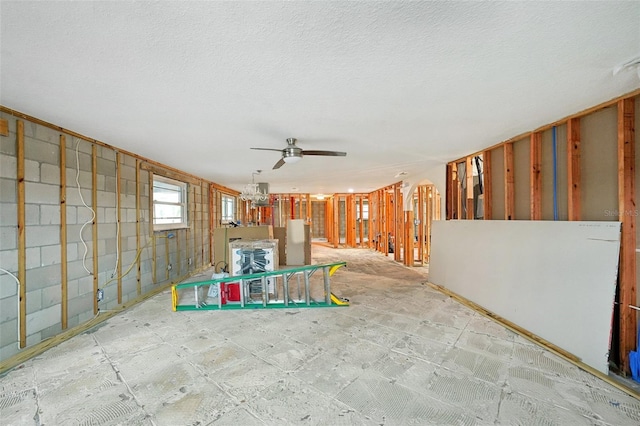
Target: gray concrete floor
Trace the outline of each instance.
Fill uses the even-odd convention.
[[[640,425],[640,401],[425,285],[425,268],[406,268],[375,252],[355,249],[336,250],[314,245],[312,254],[317,263],[346,259],[349,267],[340,269],[332,279],[332,292],[350,299],[351,306],[344,308],[171,312],[170,292],[166,291],[17,367],[0,379],[0,424],[11,425],[403,425]],[[191,280],[208,280],[209,271]]]

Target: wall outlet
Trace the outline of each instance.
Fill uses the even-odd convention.
[[[192,265],[192,259],[190,256],[187,261],[188,265]]]
[[[170,271],[172,270],[172,265],[170,264],[167,265],[167,270]]]
[[[96,293],[96,298],[98,302],[101,302],[104,298],[104,290],[102,289],[98,289]]]

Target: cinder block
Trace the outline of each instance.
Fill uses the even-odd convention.
[[[134,181],[127,181],[126,184],[126,193],[132,195],[136,196],[136,182]]]
[[[17,203],[4,202],[0,202],[0,212],[1,224],[6,227],[11,226],[17,226]],[[4,247],[4,244],[0,243],[0,247]]]
[[[112,176],[116,177],[116,165],[115,161],[108,160],[103,158],[97,158],[97,172],[99,175]]]
[[[115,162],[116,154],[113,148],[106,147],[100,146],[97,150],[97,154],[100,158],[111,161]]]
[[[18,327],[18,323],[17,318],[9,321],[4,322],[0,323],[0,347],[4,347],[13,343],[19,341]],[[4,357],[0,359],[5,359]]]
[[[0,154],[16,157],[16,145],[15,140],[16,142],[15,130],[11,130],[12,123],[14,123],[14,120],[9,120],[10,132],[9,137],[0,137]]]
[[[79,259],[77,244],[75,243],[70,243],[72,244],[67,244],[66,251],[67,249],[67,262],[75,261]]]
[[[86,276],[84,277],[79,279],[78,282],[78,296],[89,294],[93,295],[93,276]]]
[[[60,280],[60,269],[59,265],[51,265],[38,268],[30,269],[26,271],[28,289],[35,290],[40,289],[54,285],[59,284]]]
[[[115,193],[111,192],[102,191],[98,191],[97,194],[97,205],[101,207],[115,207],[116,203]]]
[[[11,343],[5,346],[0,347],[0,360],[5,360],[17,354],[22,350],[19,349],[19,345],[16,341],[16,343]]]
[[[61,332],[62,332],[62,326],[61,322],[58,323],[44,329],[41,331],[41,335],[42,339],[47,339],[47,338],[55,336]]]
[[[125,180],[134,181],[135,183],[136,177],[136,169],[135,167],[127,166],[121,163],[120,166],[120,178]]]
[[[116,179],[117,178],[109,176],[105,177],[105,185],[104,190],[110,193],[115,193],[117,188],[116,183]]]
[[[41,290],[42,296],[42,307],[45,308],[55,305],[61,305],[61,285],[58,286],[54,286],[45,288]]]
[[[99,191],[105,191],[106,189],[106,177],[103,175],[97,175],[96,178],[96,189]]]
[[[17,296],[12,296],[14,297],[9,297],[0,299],[0,322],[4,322],[9,321],[15,318],[17,318],[18,314],[18,308],[19,300]]]
[[[125,155],[121,155],[121,157],[123,160],[123,164],[135,168],[136,166],[136,158],[132,156],[124,154]]]
[[[120,204],[121,208],[130,208],[135,209],[136,205],[136,199],[135,195],[131,195],[125,194],[121,196],[121,200]]]
[[[0,250],[0,265],[2,265],[2,268],[8,271],[18,271],[18,250],[14,249],[8,250],[4,250],[4,240],[3,243],[3,250]]]
[[[26,268],[29,269],[37,268],[41,266],[41,247],[32,247],[30,248],[26,248],[25,252],[26,264]]]
[[[66,221],[67,225],[73,225],[77,223],[77,207],[67,205],[66,210]]]
[[[60,226],[48,225],[46,226],[31,226],[26,232],[26,243],[27,247],[38,247],[47,245],[60,244],[59,232],[60,234],[59,227]]]
[[[60,155],[59,152],[59,147],[56,140],[55,144],[25,136],[25,159],[36,161],[40,163],[59,164]]]
[[[26,309],[27,315],[42,310],[42,289],[37,289],[39,290],[28,291],[25,298],[26,300]]]
[[[26,203],[41,204],[59,204],[59,185],[54,185],[31,182],[25,182],[25,199]]]
[[[17,203],[17,181],[14,179],[10,179],[2,178],[0,181],[0,201],[8,203]]]
[[[27,226],[25,232],[28,233],[31,225],[40,225],[40,204],[25,204],[25,222]]]
[[[123,216],[123,220],[130,223],[137,223],[136,210],[135,208],[127,208],[129,209],[125,209]]]
[[[75,144],[73,148],[67,147],[67,153],[66,157],[67,167],[74,170],[74,174],[77,167],[78,161],[79,159],[80,170],[83,171],[91,172],[92,165],[92,161],[91,150],[90,144],[86,143],[83,145],[88,147],[89,151],[88,153],[82,151],[83,144],[84,143],[80,142],[80,149],[76,157]]]
[[[17,248],[17,227],[13,226],[0,226],[0,252],[7,250],[12,250]],[[2,262],[3,267],[7,264]]]
[[[68,279],[77,279],[89,276],[91,275],[85,270],[85,265],[88,270],[92,272],[94,270],[93,267],[92,257],[87,254],[86,263],[83,264],[82,255],[79,260],[67,263],[67,269]]]
[[[27,335],[26,343],[27,347],[32,346],[36,344],[41,342],[41,336],[39,331],[34,333]],[[30,329],[27,329],[27,332],[30,333]]]
[[[50,246],[43,246],[40,248],[41,262],[41,266],[57,264],[61,264],[61,245],[52,245]]]
[[[122,236],[132,236],[136,235],[136,224],[134,223],[128,222],[124,222],[120,224],[120,232]]]
[[[40,222],[39,220],[40,225],[60,225],[61,221],[60,214],[60,205],[42,205],[40,208]]]
[[[71,280],[67,280],[67,295],[68,299],[76,297],[79,295],[79,280],[75,279]]]
[[[39,332],[60,322],[61,314],[61,309],[60,305],[55,305],[27,315],[26,326],[29,333]]]
[[[18,284],[16,280],[12,277],[6,273],[2,273],[0,276],[0,299],[10,297],[15,297],[18,293]],[[9,271],[12,272],[17,278],[17,271]]]
[[[56,165],[45,164],[43,163],[40,168],[40,182],[45,183],[51,184],[60,185],[60,166]]]
[[[117,211],[115,207],[105,207],[104,210],[104,214],[101,218],[101,222],[104,223],[116,223],[117,219],[116,214]]]
[[[17,179],[17,164],[16,157],[0,153],[0,177],[4,178]]]

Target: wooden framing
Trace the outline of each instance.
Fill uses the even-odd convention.
[[[333,239],[333,247],[338,248],[340,241],[339,215],[339,196],[334,194],[333,200],[332,217]]]
[[[414,224],[415,214],[413,210],[408,210],[404,212],[404,238],[403,236],[404,243],[404,264],[411,267],[414,266],[414,234]]]
[[[8,120],[4,119],[0,119],[0,136],[9,136]]]
[[[530,220],[542,220],[542,175],[541,171],[542,161],[542,151],[541,146],[542,140],[542,136],[540,132],[535,132],[531,134],[530,141]]]
[[[64,135],[59,135],[60,164],[59,168],[60,174],[60,227],[60,239],[61,271],[61,326],[62,330],[66,330],[68,326],[68,297],[67,242],[66,215],[67,211],[66,206],[66,140]]]
[[[482,153],[483,165],[483,213],[484,220],[492,220],[493,218],[492,209],[493,211],[493,189],[492,168],[492,164],[491,151],[485,151]]]
[[[473,156],[468,156],[465,161],[466,193],[465,197],[466,201],[466,205],[465,207],[467,220],[473,220],[475,216],[474,213],[474,194],[473,187],[474,189],[473,174],[473,162],[472,164]]]
[[[567,172],[568,194],[568,221],[577,221],[581,220],[581,152],[580,117],[568,120],[567,125]]]
[[[135,192],[136,228],[136,254],[137,252],[136,261],[136,292],[138,297],[142,294],[141,273],[141,266],[140,251],[142,250],[140,238],[141,232],[141,228],[140,221],[141,223],[140,190],[140,160],[136,158],[135,179],[135,183],[136,187]]]
[[[97,197],[97,146],[93,143],[91,156],[92,166],[92,207],[94,214],[94,218],[92,226],[92,236],[93,258],[93,299],[94,315],[98,314],[99,309],[98,306],[97,293],[99,288],[98,277],[98,219],[97,212],[98,214]]]
[[[618,197],[619,219],[622,224],[619,276],[620,332],[619,351],[624,372],[630,372],[629,352],[636,349],[636,340],[637,324],[636,311],[628,307],[631,305],[635,306],[637,302],[636,295],[636,217],[637,213],[635,195],[635,133],[634,129],[635,113],[634,98],[619,100],[618,105]]]
[[[155,284],[157,283],[157,272],[156,268],[157,262],[156,263],[157,255],[157,241],[155,237],[154,229],[153,224],[154,217],[153,202],[153,174],[151,171],[148,176],[148,182],[150,190],[149,203],[149,235],[151,236],[152,250],[152,258],[151,256],[152,266],[151,270],[152,278],[152,283]],[[188,253],[188,246],[187,251]]]
[[[515,190],[514,171],[513,167],[514,163],[513,148],[513,143],[504,143],[504,173],[505,195],[505,220],[511,220],[515,219]]]
[[[401,261],[404,248],[405,248],[403,239],[404,235],[404,222],[402,190],[401,185],[398,183],[394,185],[394,203],[395,208],[394,217],[394,235],[395,239],[394,246],[394,259],[399,262]]]
[[[446,192],[445,196],[446,200],[446,209],[445,216],[446,220],[450,220],[454,218],[453,214],[454,198],[453,172],[454,164],[449,162],[446,166]]]
[[[17,183],[17,218],[18,240],[18,279],[20,283],[19,288],[19,308],[20,312],[19,325],[19,348],[25,348],[27,335],[26,324],[26,313],[27,309],[26,300],[26,233],[25,225],[26,225],[25,202],[25,157],[24,134],[24,122],[17,119],[16,139]]]
[[[121,194],[122,190],[121,177],[121,157],[119,152],[116,152],[115,160],[116,164],[116,225],[118,229],[120,229],[121,223]],[[118,252],[120,255],[116,266],[117,274],[117,303],[122,305],[122,238],[121,233],[119,230],[116,235],[117,239],[116,243]]]

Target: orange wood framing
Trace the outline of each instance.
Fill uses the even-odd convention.
[[[25,156],[24,133],[24,122],[17,119],[16,142],[17,180],[17,188],[18,192],[17,203],[18,247],[18,279],[20,283],[19,290],[20,321],[19,334],[19,347],[22,348],[26,347],[26,339],[27,335],[26,324],[26,314],[27,310],[26,297],[27,292],[26,273],[26,231],[25,227],[26,223],[25,204]]]
[[[492,212],[493,196],[492,162],[491,155],[491,151],[485,151],[482,153],[483,165],[483,200],[484,220],[492,220],[493,218]]]
[[[635,112],[634,98],[618,101],[618,197],[619,219],[622,223],[619,282],[620,304],[620,337],[619,346],[623,371],[630,372],[629,352],[636,349],[637,312],[629,307],[636,304],[636,212],[637,214],[635,195],[635,134],[634,130]]]
[[[474,189],[473,176],[473,158],[474,157],[470,156],[466,158],[465,162],[466,186],[466,192],[465,197],[466,201],[466,219],[474,220],[474,194],[473,187]]]
[[[541,220],[542,216],[542,172],[541,174],[542,154],[541,146],[542,142],[542,135],[538,132],[531,133],[530,142],[530,220]]]
[[[514,213],[515,213],[514,171],[513,167],[514,163],[513,148],[513,143],[504,143],[504,169],[505,197],[505,220],[511,220],[515,219]]]
[[[573,221],[577,221],[581,220],[581,145],[580,122],[580,118],[573,118],[567,121],[567,166],[568,200],[568,220]]]
[[[67,212],[66,205],[66,139],[64,135],[59,135],[60,164],[59,170],[60,174],[60,191],[59,195],[60,209],[60,233],[61,277],[61,329],[65,331],[68,327],[68,285],[67,281],[68,277],[67,262],[67,231],[66,216]]]

